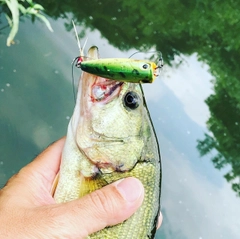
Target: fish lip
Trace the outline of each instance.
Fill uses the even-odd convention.
[[[96,77],[95,80],[91,86],[91,93],[90,97],[92,102],[99,102],[106,103],[110,102],[113,98],[117,97],[121,91],[122,85],[125,83],[106,78],[98,77]]]

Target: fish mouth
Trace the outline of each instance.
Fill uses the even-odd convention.
[[[96,77],[91,87],[91,91],[90,96],[92,102],[98,102],[107,103],[113,99],[114,98],[118,96],[121,91],[122,85],[125,83],[100,77]]]

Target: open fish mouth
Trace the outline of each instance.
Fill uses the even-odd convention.
[[[113,99],[114,97],[118,96],[121,90],[121,88],[123,84],[123,82],[119,82],[112,80],[100,77],[96,77],[95,80],[92,85],[91,90],[90,96],[92,102],[98,102],[107,103]]]

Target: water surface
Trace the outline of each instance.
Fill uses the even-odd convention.
[[[86,6],[82,5],[81,11],[85,10],[84,23],[78,30],[88,36],[87,48],[93,45],[98,45],[102,57],[127,57],[137,50],[145,48],[155,48],[162,51],[167,62],[161,75],[152,85],[144,85],[145,95],[160,144],[163,168],[162,209],[164,217],[163,225],[157,233],[156,238],[197,239],[229,238],[238,239],[240,235],[240,224],[238,217],[240,210],[239,191],[232,180],[225,176],[230,172],[235,172],[234,177],[238,178],[237,170],[238,154],[233,155],[229,144],[236,145],[237,129],[231,134],[231,127],[237,127],[238,121],[231,122],[231,118],[238,118],[238,105],[233,99],[237,100],[233,92],[225,88],[225,101],[216,101],[216,96],[205,102],[212,95],[220,95],[216,89],[217,74],[213,72],[221,66],[212,65],[207,55],[205,60],[203,50],[196,44],[191,43],[195,38],[189,38],[189,33],[184,40],[190,44],[173,43],[178,40],[172,36],[172,45],[160,44],[164,39],[158,39],[154,42],[155,36],[160,36],[160,31],[174,35],[167,23],[164,29],[155,28],[157,33],[151,32],[151,26],[158,22],[149,22],[148,27],[136,25],[131,32],[129,26],[134,23],[119,22],[118,15],[124,8],[116,8],[118,13],[105,12],[104,19],[100,13],[104,6],[98,1],[92,1],[100,6],[91,13],[86,13]],[[55,33],[49,32],[42,22],[31,23],[28,19],[21,23],[20,29],[16,39],[16,44],[10,47],[4,46],[9,29],[2,30],[0,37],[0,176],[0,186],[4,185],[8,178],[29,162],[49,144],[66,134],[67,125],[74,106],[71,77],[71,61],[79,54],[73,30],[67,31],[64,23],[71,21],[58,18],[50,20]],[[227,101],[236,107],[229,116],[229,123],[223,124],[222,115],[215,113],[220,111]],[[222,161],[213,159],[220,152],[227,162],[218,166]],[[209,136],[209,146],[205,140],[205,148],[196,146],[206,138],[206,132]],[[75,78],[79,77],[80,71],[75,69]],[[123,23],[126,27],[125,31],[120,27]],[[173,48],[178,53],[173,60],[174,53]],[[98,25],[96,19],[103,19]],[[216,48],[216,54],[223,50]],[[235,78],[228,76],[228,81]],[[214,148],[211,136],[215,141]],[[178,9],[183,6],[179,2]],[[219,111],[213,111],[218,106]],[[224,131],[220,126],[225,125]],[[210,153],[203,153],[204,149]],[[56,9],[55,15],[59,14]]]

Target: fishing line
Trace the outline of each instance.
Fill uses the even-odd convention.
[[[74,70],[74,64],[77,68],[81,68],[80,65],[83,60],[84,56],[84,49],[86,45],[88,39],[87,37],[84,43],[83,47],[81,47],[81,45],[78,35],[75,23],[74,22],[72,18],[72,22],[75,34],[77,40],[77,44],[79,49],[80,56],[76,57],[75,58],[72,63],[72,84],[74,100],[76,103],[76,96],[75,87]]]
[[[161,58],[162,58],[162,54],[161,51],[154,51],[144,52],[138,51],[129,56],[130,59],[133,55],[140,53],[144,54],[153,53],[159,53],[160,57]]]
[[[144,52],[138,51],[129,56],[129,58],[130,58],[136,54],[142,53],[143,54],[154,53],[158,53],[159,54],[157,67],[158,66],[157,68],[161,69],[162,68],[164,64],[162,55],[161,51],[154,51]]]
[[[72,62],[72,88],[73,92],[74,102],[76,102],[76,98],[75,85],[74,70],[74,65],[76,65],[76,61],[77,61],[79,57],[76,57]]]

